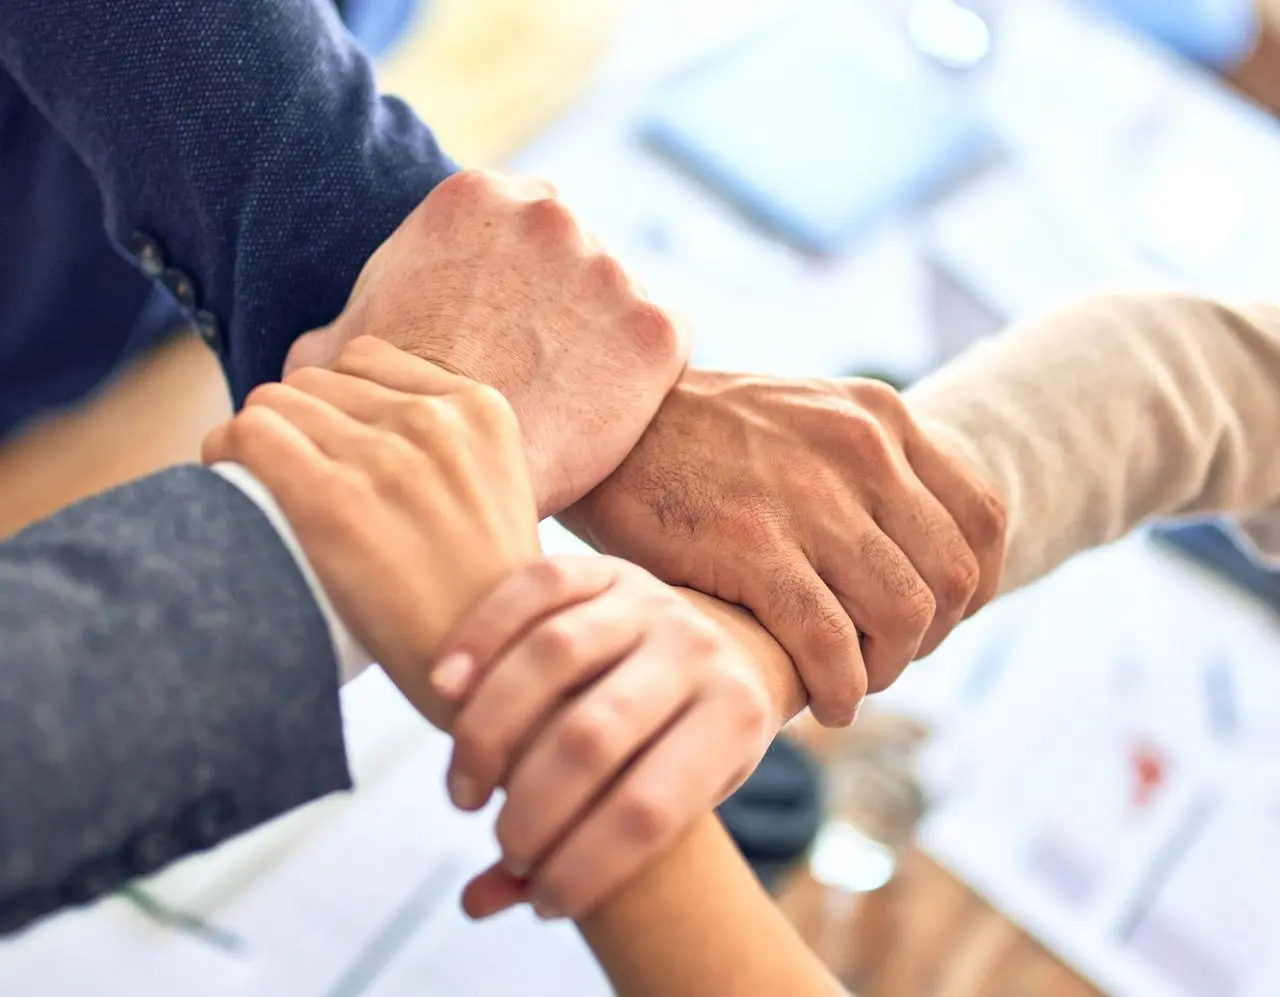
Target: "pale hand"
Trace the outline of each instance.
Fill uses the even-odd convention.
[[[432,692],[428,672],[442,638],[461,614],[512,572],[532,562],[539,554],[534,500],[514,415],[497,391],[448,373],[377,339],[353,339],[335,360],[334,371],[308,367],[291,374],[284,383],[257,387],[238,416],[209,435],[204,448],[205,462],[232,461],[245,465],[276,498],[341,618],[412,703],[437,725],[448,727],[451,710]]]
[[[687,337],[663,310],[646,298],[613,257],[604,251],[543,181],[468,170],[441,183],[368,260],[341,315],[328,326],[300,337],[288,356],[286,372],[304,365],[331,366],[345,342],[360,335],[375,335],[453,372],[495,387],[508,399],[517,415],[541,515],[557,512],[604,479],[626,456],[683,370],[689,347]]]
[[[557,557],[538,562],[508,579],[464,618],[447,640],[435,677],[437,693],[458,705],[449,787],[456,804],[468,809],[480,808],[499,785],[507,792],[496,826],[503,863],[479,877],[466,891],[466,908],[479,917],[529,897],[542,916],[580,916],[605,900],[722,801],[752,772],[780,725],[781,715],[751,654],[678,593],[635,565],[605,557]]]

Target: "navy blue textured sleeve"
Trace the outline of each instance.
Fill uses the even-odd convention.
[[[82,159],[100,187],[109,234],[143,271],[164,280],[220,355],[238,403],[255,383],[278,377],[288,347],[298,335],[337,316],[364,261],[429,191],[455,169],[428,130],[401,101],[378,95],[369,62],[341,24],[328,0],[0,0],[0,63]]]

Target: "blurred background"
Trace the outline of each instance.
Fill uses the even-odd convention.
[[[344,0],[346,21],[378,57],[383,88],[409,100],[460,162],[543,174],[661,302],[693,320],[697,364],[796,375],[868,374],[905,385],[983,336],[1057,304],[1105,289],[1178,287],[1231,298],[1280,298],[1280,3],[1214,0]],[[796,771],[821,789],[822,812],[799,828],[761,827],[752,847],[777,859],[771,885],[808,940],[861,997],[1276,997],[1280,984],[1280,629],[1274,522],[1170,524],[1086,557],[980,615],[839,736],[797,725],[787,734],[815,764]],[[346,691],[344,703],[359,793],[329,800],[0,946],[2,994],[258,994],[333,997],[607,994],[606,986],[570,928],[541,926],[523,911],[472,927],[456,912],[457,889],[493,853],[486,818],[452,814],[440,789],[445,750],[374,671]],[[0,532],[101,486],[195,454],[201,432],[227,409],[214,361],[192,340],[135,360],[78,410],[46,418],[0,448],[0,481],[24,481],[0,501]],[[548,550],[573,549],[577,541],[547,526]]]

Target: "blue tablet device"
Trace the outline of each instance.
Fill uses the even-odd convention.
[[[665,85],[641,125],[643,139],[777,236],[804,249],[823,254],[835,253],[852,242],[880,217],[930,194],[971,166],[989,149],[988,131],[957,80],[916,52],[897,27],[848,0],[799,4],[783,18]]]

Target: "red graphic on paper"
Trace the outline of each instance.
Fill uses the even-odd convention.
[[[1143,810],[1149,807],[1167,779],[1168,773],[1168,766],[1166,758],[1160,750],[1147,743],[1139,743],[1133,750],[1131,757],[1133,777],[1131,800],[1136,809]]]

